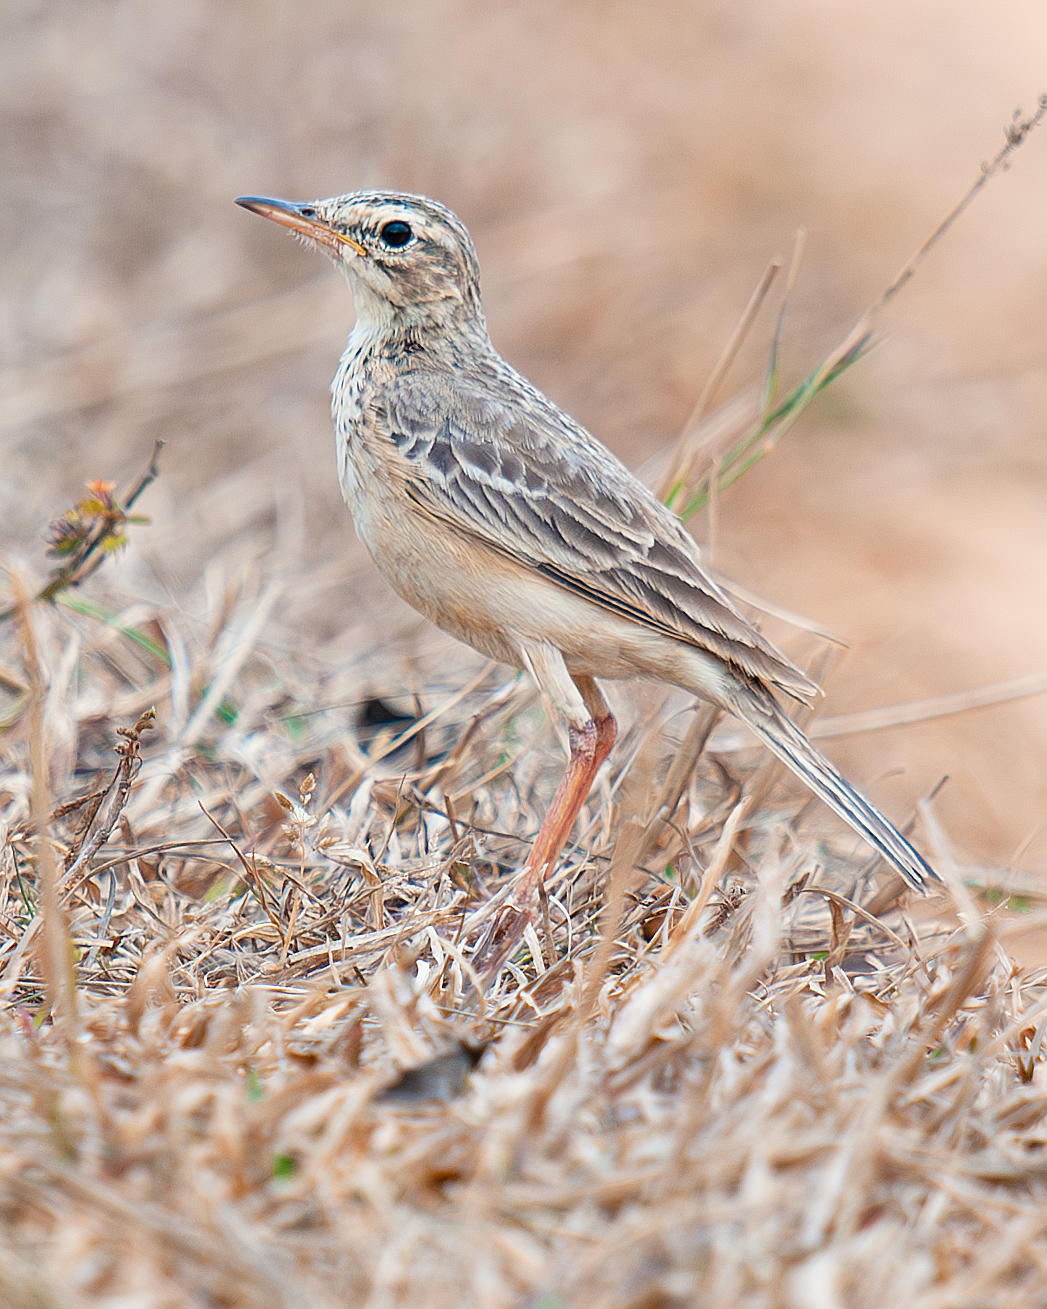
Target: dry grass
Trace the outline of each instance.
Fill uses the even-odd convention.
[[[6,1306],[590,1305],[595,1306],[1025,1306],[1047,1296],[1046,975],[1018,969],[1006,952],[1010,915],[973,904],[929,808],[922,822],[958,901],[913,921],[843,833],[811,833],[804,798],[777,789],[769,764],[714,733],[671,821],[641,868],[642,827],[673,775],[661,730],[679,703],[639,701],[525,946],[492,987],[479,993],[469,964],[473,942],[520,862],[557,775],[554,741],[528,683],[492,667],[452,665],[389,724],[363,728],[359,667],[312,673],[267,636],[272,590],[214,594],[201,620],[140,606],[109,627],[68,608],[22,602],[22,625],[5,625],[0,896],[0,1205],[0,1301]]]

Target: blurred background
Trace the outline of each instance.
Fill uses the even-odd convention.
[[[332,663],[370,649],[395,691],[401,664],[432,636],[386,589],[357,544],[336,483],[326,389],[353,315],[349,295],[328,265],[231,201],[243,192],[306,200],[373,185],[423,191],[450,205],[470,227],[479,250],[491,336],[512,361],[637,469],[675,437],[769,257],[789,253],[797,227],[810,233],[783,352],[786,381],[797,381],[835,344],[1002,145],[1006,123],[1047,89],[1047,14],[1040,0],[882,0],[878,5],[781,0],[743,7],[732,0],[404,0],[390,7],[331,0],[6,0],[1,48],[0,551],[43,574],[44,529],[92,477],[129,483],[164,437],[163,474],[141,503],[154,525],[140,529],[104,584],[122,597],[194,611],[203,590],[279,573],[289,582],[273,616],[274,629]],[[714,564],[749,588],[809,617],[850,647],[831,669],[824,713],[845,713],[1046,671],[1047,129],[1033,136],[889,307],[883,346],[822,397],[777,451],[722,498]],[[1047,863],[1047,696],[832,742],[836,760],[899,818],[949,773],[937,809],[963,856],[1036,870]],[[767,331],[755,333],[722,395],[754,383],[767,359]]]

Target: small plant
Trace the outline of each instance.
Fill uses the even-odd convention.
[[[148,517],[129,513],[144,491],[159,475],[158,458],[164,442],[157,440],[149,465],[122,500],[115,493],[116,483],[99,479],[87,483],[87,495],[49,525],[47,554],[62,560],[53,570],[46,584],[32,599],[53,603],[61,593],[79,585],[101,567],[105,560],[127,544],[127,526],[149,523]],[[17,603],[0,612],[0,621],[10,619],[19,610]]]

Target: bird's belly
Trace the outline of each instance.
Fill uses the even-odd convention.
[[[491,658],[520,667],[519,645],[509,632],[516,603],[515,593],[497,555],[460,541],[452,534],[437,528],[421,516],[411,501],[357,467],[351,479],[343,479],[343,491],[361,541],[392,588],[409,604],[441,628]]]
[[[693,646],[608,611],[473,539],[425,517],[405,495],[378,475],[357,467],[351,485],[342,484],[360,537],[393,589],[408,603],[441,628],[491,658],[519,667],[527,666],[520,651],[547,643],[559,648],[571,673],[612,679],[651,678],[667,681],[713,697],[725,672],[720,661]]]

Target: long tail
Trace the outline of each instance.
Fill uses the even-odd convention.
[[[923,891],[928,889],[928,883],[941,880],[929,864],[891,822],[843,778],[831,763],[812,745],[801,731],[783,712],[771,695],[763,689],[738,681],[732,688],[726,707],[744,721],[763,743],[821,799],[842,818],[894,867],[912,888]]]

